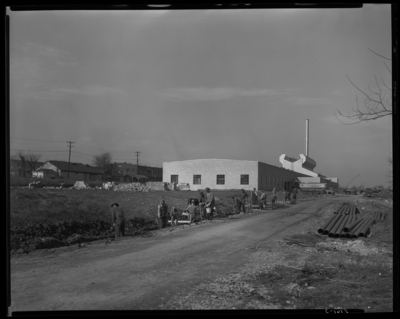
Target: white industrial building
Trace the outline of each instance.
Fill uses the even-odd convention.
[[[191,190],[205,189],[205,188],[225,190],[230,189],[239,189],[252,190],[253,188],[267,190],[273,189],[280,190],[284,189],[284,182],[291,181],[295,181],[300,182],[300,177],[310,177],[310,175],[306,175],[304,171],[297,172],[288,168],[280,167],[257,161],[222,159],[196,159],[192,160],[165,162],[163,164],[163,182],[179,184],[188,184]]]
[[[259,190],[273,190],[274,187],[277,191],[284,189],[284,182],[295,182],[303,189],[307,188],[312,189],[325,188],[338,189],[338,179],[324,176],[312,171],[316,166],[316,162],[308,156],[309,147],[308,143],[309,125],[308,120],[306,120],[306,155],[300,153],[300,159],[291,158],[284,154],[279,157],[280,167],[257,161],[222,159],[198,159],[181,161],[163,162],[163,182],[167,183],[184,184],[188,184],[191,190],[197,190],[206,188],[223,190],[232,189],[240,189],[251,190],[255,188]]]

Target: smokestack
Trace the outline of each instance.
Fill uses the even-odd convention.
[[[309,154],[309,119],[306,119],[306,154],[305,154],[308,158]]]

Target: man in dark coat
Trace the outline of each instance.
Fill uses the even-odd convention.
[[[243,210],[244,214],[246,212],[245,209],[248,197],[248,194],[243,190],[245,189],[241,189],[241,201],[243,206]]]
[[[162,200],[158,206],[158,219],[159,229],[164,228],[167,226],[168,212],[168,207],[164,200]]]
[[[209,212],[206,212],[207,218],[207,219],[212,220],[213,218],[213,212],[215,204],[215,198],[213,194],[214,193],[211,193],[209,188],[207,186],[206,191],[206,196],[205,209],[210,208]]]
[[[237,198],[234,196],[232,196],[232,197],[234,204],[234,209],[236,214],[239,214],[241,210],[242,204],[242,203],[239,198]]]
[[[203,218],[204,220],[206,216],[205,209],[205,201],[206,201],[204,193],[201,191],[199,194],[199,205],[200,215],[201,221]]]
[[[258,203],[258,196],[256,188],[254,188],[251,194],[252,204],[253,205],[257,205]]]
[[[115,239],[117,240],[120,236],[124,236],[125,234],[125,216],[124,212],[122,208],[120,208],[118,203],[115,203],[111,205],[112,219],[113,226],[115,227]]]

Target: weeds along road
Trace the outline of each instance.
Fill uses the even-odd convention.
[[[176,228],[172,231],[168,228],[158,231],[157,236],[149,238],[125,238],[119,242],[93,244],[74,251],[53,253],[43,258],[25,257],[21,259],[17,258],[11,260],[11,311],[60,310],[127,310],[162,309],[164,303],[177,292],[182,293],[189,291],[199,283],[212,281],[214,276],[236,269],[245,263],[250,253],[248,249],[261,241],[278,235],[283,230],[311,217],[325,206],[343,198],[327,198],[301,203],[287,208],[256,213],[238,218],[201,224],[192,227]]]

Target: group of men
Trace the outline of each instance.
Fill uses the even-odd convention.
[[[185,210],[183,214],[189,217],[189,223],[200,220],[206,219],[212,221],[215,208],[215,197],[208,187],[205,189],[206,193],[205,195],[202,191],[199,194],[199,198],[190,198],[187,203]],[[178,225],[178,211],[176,207],[172,206],[170,212],[168,212],[168,206],[163,198],[157,208],[158,224],[159,228],[166,228],[169,217],[171,221],[171,226]],[[112,222],[115,229],[115,235],[116,239],[125,234],[125,218],[123,209],[119,206],[118,202],[111,205],[112,218]],[[243,211],[245,214],[248,200],[248,195],[244,189],[241,189],[241,193],[239,197],[232,196],[235,211],[237,214]],[[267,196],[266,191],[261,191],[260,198],[255,187],[251,194],[251,201],[252,205],[258,205],[262,209],[267,206]],[[291,193],[284,190],[285,202],[297,203],[296,202],[298,190],[295,187]],[[271,200],[272,208],[274,208],[276,203],[277,197],[275,187],[272,192],[272,196]]]
[[[241,193],[239,197],[232,196],[233,202],[234,200],[235,213],[239,213],[242,212],[246,213],[246,207],[249,207],[248,202],[248,195],[243,188],[241,189]],[[251,193],[251,205],[258,206],[262,209],[267,208],[267,194],[265,190],[261,190],[261,195],[259,196],[258,192],[255,187]],[[298,189],[294,187],[292,193],[284,190],[283,191],[285,198],[285,202],[289,202],[295,204],[297,199]],[[271,203],[272,209],[276,207],[277,196],[275,188],[273,188],[271,196]]]
[[[187,203],[184,211],[182,214],[188,216],[188,222],[190,223],[201,220],[206,219],[211,221],[213,218],[213,212],[215,208],[215,197],[209,188],[205,188],[206,194],[201,191],[199,194],[199,198],[190,198]],[[168,206],[163,198],[158,206],[158,210],[157,214],[159,227],[160,229],[166,227],[168,222],[168,217],[171,221],[171,226],[178,225],[178,211],[176,207],[172,207],[168,214]]]

